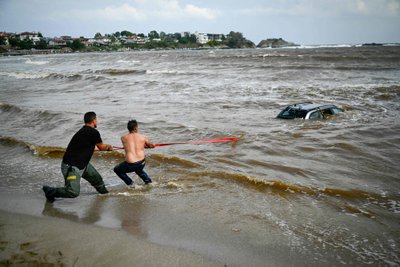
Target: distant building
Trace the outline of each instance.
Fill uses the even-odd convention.
[[[188,37],[192,34],[189,32],[182,32],[180,33],[182,37]]]
[[[23,41],[28,39],[33,41],[35,43],[40,41],[39,33],[37,32],[23,32],[18,35],[20,40]]]
[[[225,35],[223,34],[207,34],[208,39],[209,41],[214,40],[212,41],[222,42],[225,37]]]
[[[201,33],[195,32],[194,34],[196,37],[197,42],[201,44],[206,44],[209,40],[207,34],[203,33]]]
[[[111,43],[111,39],[107,37],[98,37],[100,38],[95,38],[94,41],[94,45],[103,46],[107,46]]]
[[[67,41],[73,41],[73,38],[70,36],[61,36],[60,39]]]
[[[115,34],[110,35],[100,36],[96,38],[86,38],[82,36],[78,38],[74,38],[70,36],[65,35],[53,38],[45,38],[38,32],[30,32],[14,33],[0,32],[0,44],[3,46],[8,46],[11,39],[16,39],[22,41],[31,39],[36,46],[40,41],[47,42],[50,47],[57,48],[62,48],[67,46],[75,40],[79,40],[86,46],[108,46],[112,44],[116,45],[131,44],[144,44],[150,41],[149,37],[142,34],[129,36],[113,35]],[[201,33],[197,32],[193,33],[189,32],[182,32],[170,33],[160,32],[159,38],[150,39],[153,41],[158,42],[162,41],[178,43],[182,37],[191,37],[194,35],[196,38],[196,42],[200,44],[206,44],[210,41],[222,42],[225,38],[224,34]]]
[[[195,32],[194,34],[196,37],[197,42],[201,44],[205,44],[209,42],[210,41],[215,41],[222,42],[225,37],[225,35],[223,34],[219,34],[201,33]]]
[[[86,38],[82,36],[78,38],[76,38],[76,40],[80,40],[86,47],[92,46],[93,45],[93,41],[92,43],[89,38]]]
[[[63,47],[67,46],[67,41],[62,39],[53,39],[49,41],[49,46],[58,47]]]
[[[9,38],[10,38],[12,34],[10,33],[4,32],[0,32],[0,39],[1,39],[3,44],[8,46],[9,44]]]
[[[129,43],[138,44],[143,44],[147,42],[147,38],[135,35],[131,35],[133,36],[128,36],[125,38],[125,42],[129,44]]]

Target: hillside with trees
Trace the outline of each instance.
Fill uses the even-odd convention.
[[[69,36],[64,36],[52,38],[44,38],[42,34],[37,32],[31,33],[27,32],[19,34],[5,33],[0,34],[0,53],[5,53],[9,52],[13,54],[34,53],[41,53],[40,51],[46,52],[45,49],[52,53],[63,52],[72,52],[77,51],[84,52],[107,51],[116,51],[150,49],[196,49],[219,48],[231,49],[246,48],[255,48],[255,44],[244,37],[242,33],[232,31],[227,34],[216,34],[192,33],[187,32],[181,33],[172,33],[158,32],[154,30],[150,31],[147,35],[143,33],[136,33],[126,30],[104,35],[98,32],[91,38],[83,37],[73,38]]]

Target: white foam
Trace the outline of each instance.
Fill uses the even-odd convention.
[[[12,72],[0,72],[0,76],[6,76],[18,79],[39,79],[48,77],[50,74],[42,72],[43,73],[36,73]]]
[[[134,60],[118,60],[117,63],[130,64],[135,64],[140,63],[140,61]]]
[[[176,70],[170,70],[164,69],[166,70],[146,70],[146,74],[183,74],[183,72],[180,72]]]
[[[31,59],[27,59],[25,63],[27,64],[38,65],[44,65],[49,63],[49,61],[32,61]]]

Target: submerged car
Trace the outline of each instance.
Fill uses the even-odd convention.
[[[286,119],[293,119],[297,118],[308,119],[324,119],[330,116],[335,115],[339,113],[345,111],[333,104],[317,104],[309,102],[304,103],[299,103],[293,104],[288,106],[284,109],[278,114],[277,118]]]

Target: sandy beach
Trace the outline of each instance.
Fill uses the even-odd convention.
[[[223,264],[213,262],[185,250],[159,245],[141,240],[131,235],[127,235],[126,231],[73,222],[67,219],[43,216],[37,216],[0,210],[0,266],[222,266]],[[34,199],[31,203],[26,202],[27,198],[20,200],[6,201],[6,209],[15,206],[17,211],[26,212],[28,206],[40,202]],[[35,213],[35,207],[30,211]],[[6,200],[2,197],[2,203]]]
[[[251,218],[245,221],[232,220],[224,213],[209,209],[207,213],[199,212],[199,200],[208,200],[213,193],[207,190],[195,193],[190,191],[185,192],[179,191],[165,195],[161,191],[166,187],[176,187],[174,183],[156,184],[151,187],[140,186],[136,188],[128,188],[122,184],[110,186],[110,194],[99,195],[90,188],[75,199],[58,199],[53,203],[47,202],[40,188],[24,194],[8,192],[0,192],[1,207],[0,232],[1,241],[0,266],[42,266],[48,264],[52,266],[232,266],[265,266],[266,262],[272,266],[291,266],[293,262],[302,262],[299,252],[293,251],[287,244],[289,239],[282,235],[273,226],[259,232],[253,229],[260,229],[259,221]],[[193,200],[186,198],[187,195],[196,196]]]

